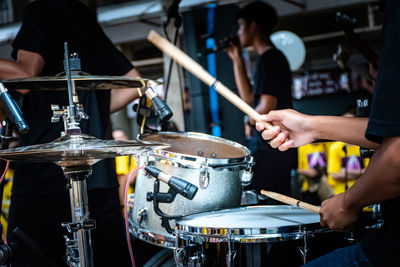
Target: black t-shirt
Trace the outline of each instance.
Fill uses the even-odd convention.
[[[400,63],[400,2],[397,0],[387,0],[385,10],[385,18],[383,30],[383,39],[379,71],[376,84],[368,126],[366,132],[366,137],[371,140],[381,142],[383,137],[389,137],[400,136],[400,114],[399,110],[400,104]],[[383,229],[367,236],[363,242],[363,248],[367,256],[374,265],[379,266],[398,266],[400,261],[400,197],[389,201],[386,201],[381,204],[384,223]]]
[[[267,142],[261,137],[261,133],[254,129],[252,132],[253,139],[248,144],[254,158],[255,164],[253,171],[253,182],[245,189],[253,189],[258,190],[263,189],[272,191],[287,195],[290,194],[290,170],[297,168],[297,150],[293,149],[283,152],[278,151],[270,147]],[[277,97],[277,109],[281,109],[292,108],[292,97],[291,90],[292,78],[290,69],[286,58],[280,51],[275,48],[271,48],[262,54],[258,59],[255,72],[253,77],[254,81],[254,106],[258,105],[262,94]]]
[[[45,64],[41,76],[57,75],[63,71],[64,47],[64,42],[68,40],[70,53],[77,52],[81,59],[82,70],[93,75],[124,75],[133,67],[129,60],[119,51],[112,44],[85,5],[76,0],[38,0],[28,5],[25,10],[23,23],[19,32],[13,43],[13,57],[16,58],[18,49],[39,53],[44,58]],[[67,91],[32,91],[24,96],[22,110],[30,129],[29,133],[21,136],[20,145],[24,146],[50,142],[59,137],[63,128],[63,122],[51,123],[52,112],[50,108],[50,104],[68,105],[68,96]],[[14,177],[13,193],[24,195],[37,195],[60,194],[65,192],[65,179],[60,167],[52,163],[37,163],[17,162]],[[89,120],[81,120],[81,126],[82,132],[104,140],[109,126],[110,90],[78,92],[80,102],[89,116]],[[118,185],[115,173],[115,165],[113,160],[103,160],[93,166],[93,173],[88,180],[88,189],[117,187]]]
[[[271,95],[277,98],[277,109],[292,108],[292,99],[291,90],[292,78],[290,68],[287,60],[280,50],[272,48],[262,54],[258,59],[254,75],[255,95],[255,106],[259,103],[262,94],[266,94]]]
[[[277,98],[277,109],[283,109],[292,108],[292,97],[291,90],[292,78],[290,68],[287,60],[281,51],[275,48],[271,48],[262,54],[258,59],[253,77],[254,83],[254,107],[258,105],[260,101],[261,95],[265,94],[273,96]],[[255,144],[253,148],[250,149],[253,151],[268,150],[272,150],[265,140],[262,139],[260,132],[253,130],[253,136]]]

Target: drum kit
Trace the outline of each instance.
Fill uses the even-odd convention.
[[[73,236],[72,240],[66,237],[66,251],[67,261],[70,266],[93,266],[90,232],[95,229],[95,222],[89,216],[86,180],[91,173],[92,165],[103,159],[132,154],[140,156],[139,167],[152,167],[169,177],[177,177],[187,182],[183,186],[195,186],[192,196],[188,197],[173,188],[170,184],[161,183],[144,170],[138,172],[134,194],[129,195],[128,210],[129,230],[132,235],[141,240],[173,250],[176,266],[258,266],[266,264],[274,259],[283,263],[293,255],[293,267],[304,263],[314,252],[310,244],[321,236],[325,237],[330,231],[319,226],[319,215],[295,207],[285,206],[241,206],[243,187],[251,182],[253,161],[247,148],[235,142],[201,133],[187,133],[163,132],[152,134],[145,134],[133,141],[102,140],[81,133],[79,122],[87,117],[77,99],[76,90],[88,90],[130,88],[147,88],[156,82],[140,78],[104,76],[93,76],[80,72],[71,75],[68,50],[66,45],[66,73],[62,76],[19,79],[4,81],[4,85],[9,89],[58,90],[68,88],[69,106],[61,108],[52,106],[54,113],[52,121],[63,119],[65,129],[61,137],[49,143],[9,149],[0,151],[0,160],[21,160],[37,162],[52,162],[61,167],[69,183],[72,222],[63,224]],[[315,250],[320,250],[318,243]]]

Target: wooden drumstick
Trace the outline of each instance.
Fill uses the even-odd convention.
[[[319,214],[320,208],[320,207],[313,205],[307,203],[278,193],[264,190],[261,190],[261,193],[264,195],[281,202],[294,206],[296,206],[305,210],[315,213]]]
[[[249,105],[245,102],[237,95],[230,90],[224,85],[204,69],[201,65],[196,62],[181,50],[177,47],[161,36],[153,30],[148,33],[147,39],[177,62],[179,64],[209,86],[214,87],[216,91],[224,97],[230,102],[246,114],[257,122],[260,122],[264,124],[266,129],[271,129],[273,126],[269,123],[265,122],[260,119],[260,114]]]

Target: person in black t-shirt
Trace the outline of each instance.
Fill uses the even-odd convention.
[[[270,140],[271,146],[283,151],[294,146],[300,146],[318,139],[324,139],[339,140],[369,148],[376,149],[365,172],[359,177],[357,181],[350,189],[323,202],[320,211],[322,226],[327,226],[337,231],[347,231],[351,229],[358,218],[363,207],[380,202],[384,221],[381,229],[367,232],[358,244],[337,250],[311,262],[305,266],[398,266],[400,261],[400,124],[400,115],[399,111],[400,93],[400,2],[396,0],[387,0],[385,4],[385,13],[380,63],[371,112],[369,118],[353,118],[318,116],[308,116],[291,110],[275,111],[263,116],[263,120],[278,125],[271,130],[264,130],[263,125],[257,123],[257,129],[262,132],[263,139]]]
[[[282,52],[275,48],[272,44],[269,37],[277,22],[277,14],[274,8],[268,4],[263,2],[255,2],[247,5],[238,11],[237,17],[239,29],[237,34],[239,38],[240,44],[232,43],[226,50],[233,63],[236,84],[241,98],[247,103],[254,106],[255,110],[260,113],[267,113],[272,110],[288,108],[292,107],[291,87],[292,81],[291,73],[288,62]],[[254,119],[250,119],[245,127],[251,131],[251,138],[248,145],[255,160],[255,165],[253,168],[253,181],[247,189],[254,189],[258,191],[262,189],[273,191],[287,195],[290,195],[290,175],[291,169],[297,169],[297,149],[292,149],[284,153],[277,152],[269,147],[262,139],[260,135],[254,128],[255,123]],[[259,56],[254,75],[254,86],[251,85],[247,73],[241,47],[247,47],[252,46]],[[267,200],[272,204],[278,204],[272,200]]]
[[[26,8],[21,28],[13,43],[13,60],[0,59],[0,79],[22,78],[24,77],[57,75],[63,71],[64,41],[68,41],[70,53],[77,52],[81,59],[82,70],[93,75],[122,75],[138,77],[139,73],[122,53],[114,47],[97,22],[96,18],[85,5],[77,0],[38,0],[29,4]],[[12,232],[15,227],[19,227],[37,243],[42,252],[62,265],[65,265],[65,241],[63,237],[67,230],[61,226],[61,222],[71,222],[69,197],[64,176],[60,167],[54,164],[17,162],[15,172],[11,208],[10,206],[8,241],[13,242],[15,238]],[[130,266],[130,262],[118,194],[118,184],[115,171],[114,160],[102,160],[93,166],[93,173],[88,180],[90,218],[96,220],[97,227],[92,232],[92,238],[95,266]],[[52,112],[50,108],[50,104],[68,105],[67,91],[24,91],[22,111],[30,129],[29,133],[21,136],[20,146],[51,142],[59,137],[63,128],[63,122],[51,123]],[[90,119],[82,121],[80,125],[83,133],[105,140],[109,129],[109,114],[122,108],[138,96],[137,89],[121,90],[79,91],[79,99]],[[22,243],[18,242],[18,249],[14,266],[46,266],[42,259]]]

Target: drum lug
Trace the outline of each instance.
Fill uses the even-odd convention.
[[[134,193],[132,193],[128,195],[127,200],[127,205],[126,203],[127,207],[126,208],[128,209],[127,214],[128,214],[128,218],[133,218],[132,215],[134,207]]]
[[[178,267],[199,267],[204,266],[206,256],[202,251],[202,246],[199,244],[185,244],[187,245],[183,248],[176,248],[174,252],[174,256],[175,262]]]
[[[136,216],[136,221],[139,226],[143,228],[144,228],[148,221],[148,212],[146,208],[143,208],[139,210]]]
[[[253,176],[252,168],[254,164],[254,160],[253,157],[250,157],[250,159],[246,167],[242,172],[241,177],[241,181],[243,186],[247,186],[251,184]]]
[[[210,176],[208,171],[202,171],[200,174],[199,180],[199,184],[202,189],[206,189],[208,187],[210,179]]]
[[[243,186],[247,186],[251,184],[253,176],[253,172],[250,170],[243,170],[242,173],[241,178],[241,182]]]

